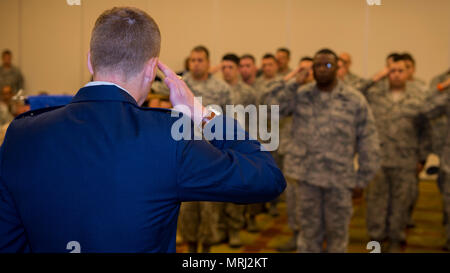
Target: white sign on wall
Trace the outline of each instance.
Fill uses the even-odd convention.
[[[66,3],[70,6],[81,6],[81,0],[66,0]]]
[[[366,0],[367,4],[370,6],[381,6],[382,4],[381,5],[381,0]]]

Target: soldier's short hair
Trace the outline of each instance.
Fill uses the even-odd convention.
[[[283,48],[279,48],[278,47],[277,52],[282,52],[286,53],[288,58],[290,58],[290,50],[286,48],[282,47]]]
[[[202,45],[197,45],[199,46],[194,47],[191,52],[204,52],[206,56],[207,60],[209,60],[209,51],[206,47]]]
[[[386,60],[390,59],[390,58],[394,59],[395,58],[399,58],[397,57],[401,55],[400,54],[396,52],[393,52],[389,54],[386,58]]]
[[[239,66],[240,58],[235,54],[227,54],[223,56],[222,61],[230,61],[234,63],[238,66]]]
[[[334,56],[336,62],[338,62],[339,59],[336,53],[330,49],[326,48],[324,48],[320,50],[315,53],[314,58],[318,55],[323,54],[328,54]]]
[[[313,59],[313,58],[309,56],[305,56],[301,58],[300,61],[300,62],[305,61],[311,61],[312,63]]]
[[[159,27],[150,15],[143,11],[136,8],[126,7],[115,7],[111,9],[104,11],[98,18],[93,29],[90,44],[91,61],[94,71],[118,72],[127,78],[139,73],[149,59],[159,56],[161,39]]]
[[[403,60],[407,61],[411,61],[414,67],[416,63],[415,64],[415,59],[413,57],[410,53],[404,52],[406,53],[401,54],[403,58]]]
[[[265,59],[273,59],[276,63],[276,59],[274,55],[270,53],[266,53],[263,57],[262,59],[264,60]]]
[[[9,55],[10,55],[11,57],[12,53],[9,49],[5,49],[2,53],[2,56]]]
[[[393,62],[396,62],[403,61],[407,60],[403,54],[397,54],[393,56],[392,57]]]
[[[256,63],[256,60],[254,56],[250,54],[245,54],[241,56],[240,59],[240,60],[245,59],[250,59],[254,62],[252,63]]]

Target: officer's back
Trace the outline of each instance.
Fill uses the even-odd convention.
[[[95,80],[79,90],[71,103],[63,107],[39,110],[23,114],[11,123],[0,151],[0,252],[67,252],[72,249],[83,252],[175,252],[176,225],[180,201],[217,201],[247,203],[268,201],[280,194],[286,186],[283,176],[267,152],[262,152],[259,142],[248,140],[191,140],[189,131],[179,140],[180,128],[187,129],[213,120],[228,124],[228,118],[209,111],[198,102],[184,82],[172,71],[158,60],[160,40],[159,29],[151,17],[143,11],[131,8],[114,8],[103,13],[96,22],[92,36],[88,66]],[[170,110],[147,109],[139,107],[147,96],[158,67],[166,74],[165,83],[169,86],[172,104],[183,113],[183,118],[172,117]],[[215,132],[229,133],[217,123]]]
[[[5,143],[4,157],[2,177],[12,193],[33,251],[59,251],[67,246],[67,233],[73,237],[69,240],[79,241],[83,251],[126,251],[132,249],[138,251],[154,250],[167,251],[167,245],[160,245],[161,241],[169,242],[174,238],[174,234],[160,234],[166,228],[172,230],[177,217],[161,217],[169,212],[173,214],[177,213],[177,191],[175,184],[166,182],[176,180],[177,172],[176,152],[177,144],[171,137],[171,126],[173,122],[167,110],[144,110],[138,107],[131,97],[123,91],[112,87],[97,88],[88,87],[81,90],[81,94],[97,93],[98,101],[84,101],[79,94],[75,97],[76,101],[64,107],[41,113],[27,113],[13,123]],[[116,92],[123,100],[111,101],[100,97],[101,93],[109,93]],[[160,242],[151,239],[160,238]],[[30,134],[23,134],[26,129]]]

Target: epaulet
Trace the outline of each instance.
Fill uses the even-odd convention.
[[[63,107],[66,105],[60,105],[62,106],[57,106],[42,108],[34,110],[31,110],[22,114],[18,115],[15,119],[19,119],[25,117],[31,117],[39,115],[43,113],[49,112]]]

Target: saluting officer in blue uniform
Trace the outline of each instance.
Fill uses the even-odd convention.
[[[218,119],[222,119],[225,127],[227,117],[204,108],[194,97],[184,82],[158,60],[160,45],[160,33],[157,25],[149,15],[135,8],[114,8],[103,13],[97,20],[92,33],[88,65],[95,80],[79,90],[69,105],[28,112],[18,117],[11,123],[0,151],[0,252],[69,252],[68,248],[75,246],[82,252],[175,252],[175,244],[177,219],[181,202],[203,200],[245,203],[270,201],[285,189],[285,180],[269,154],[261,151],[259,142],[250,140],[197,140],[188,138],[177,140],[173,136],[172,128],[179,119],[171,110],[144,108],[140,107],[147,96],[158,67],[166,74],[165,83],[169,86],[171,102],[193,126],[216,126],[216,132],[220,132]],[[234,134],[243,129],[235,127]],[[201,111],[193,111],[194,106]]]

